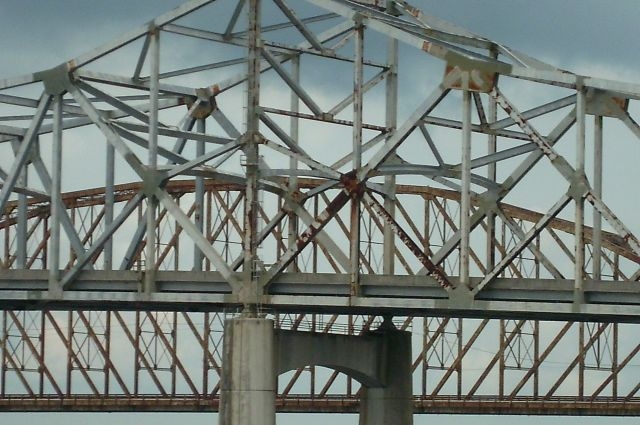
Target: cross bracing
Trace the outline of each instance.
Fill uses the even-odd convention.
[[[0,205],[2,215],[2,306],[7,309],[164,309],[172,311],[248,311],[269,313],[302,312],[412,316],[438,315],[484,318],[634,322],[638,321],[640,248],[634,216],[606,202],[618,182],[606,182],[603,159],[622,135],[637,150],[639,85],[572,74],[425,14],[403,1],[191,1],[106,45],[49,70],[0,81],[1,120]],[[634,181],[635,169],[624,169],[624,181]]]

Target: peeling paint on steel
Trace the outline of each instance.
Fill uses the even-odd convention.
[[[460,90],[464,89],[481,93],[489,93],[496,85],[498,78],[498,74],[492,71],[476,69],[466,70],[462,69],[457,65],[447,64],[445,71],[445,81],[448,81],[447,77],[453,72],[457,72],[459,75],[457,79],[446,85],[450,88]],[[469,75],[468,87],[464,87],[462,79],[462,72],[466,71]]]
[[[449,290],[453,289],[453,286],[444,272],[441,268],[433,263],[428,257],[395,220],[370,194],[367,198],[367,203],[386,223],[390,225],[393,231],[428,271],[428,275],[432,277],[445,289]]]

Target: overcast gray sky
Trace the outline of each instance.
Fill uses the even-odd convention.
[[[413,0],[412,3],[426,12],[450,21],[563,68],[577,72],[615,79],[640,81],[640,58],[637,45],[640,17],[640,0]],[[0,0],[0,78],[21,74],[51,67],[80,54],[180,4],[181,0]],[[192,425],[216,423],[210,414],[90,414],[0,414],[0,423],[29,422],[35,425],[41,424],[54,425],[135,423],[139,425],[161,425],[186,421]],[[414,418],[416,425],[438,422],[443,425],[454,424],[509,424],[516,420],[523,425],[556,423],[589,425],[606,422],[611,425],[638,423],[637,419],[623,418],[481,417],[422,416]],[[352,415],[340,417],[287,415],[278,420],[282,425],[303,422],[307,425],[334,424],[357,424],[357,417]]]
[[[638,36],[637,24],[640,20],[640,8],[636,0],[534,0],[414,0],[412,3],[429,13],[456,23],[478,33],[558,65],[579,72],[601,68],[611,72],[618,69],[621,76],[633,72],[637,78],[640,68],[640,60],[633,42]],[[5,57],[0,63],[0,75],[29,72],[35,68],[46,68],[77,55],[180,4],[182,0],[112,0],[108,1],[90,0],[0,0],[0,47]]]
[[[578,73],[626,81],[640,81],[640,57],[633,49],[633,40],[637,38],[637,24],[640,20],[640,10],[637,0],[616,0],[612,2],[593,0],[413,0],[415,4],[427,13],[450,21],[555,65]],[[0,76],[10,76],[49,68],[81,54],[127,31],[180,4],[183,0],[138,0],[134,1],[62,0],[47,1],[31,0],[0,0],[0,50],[5,56],[0,62]]]

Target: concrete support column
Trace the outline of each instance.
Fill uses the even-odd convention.
[[[221,383],[221,401],[219,419],[219,425],[275,425],[276,372],[274,342],[274,325],[273,320],[253,318],[239,318],[226,321],[225,328],[223,354],[223,369]]]
[[[382,369],[382,377],[385,387],[364,387],[361,400],[359,425],[413,425],[413,399],[411,365],[411,333],[392,329],[386,329],[377,331],[382,333],[384,340],[381,365]]]

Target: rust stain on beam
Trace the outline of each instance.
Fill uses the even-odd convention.
[[[424,267],[428,270],[428,274],[434,278],[445,290],[453,289],[453,286],[441,267],[434,264],[423,251],[411,238],[385,209],[377,202],[373,196],[368,196],[369,201],[367,201],[368,205],[387,223],[400,239],[416,257]]]
[[[449,414],[494,415],[502,414],[521,415],[601,416],[638,416],[640,412],[640,403],[636,400],[627,402],[605,397],[592,401],[581,401],[574,397],[560,397],[547,401],[539,401],[532,397],[521,397],[514,400],[505,400],[491,395],[475,397],[471,400],[461,400],[454,397],[443,396],[435,397],[415,397],[414,402],[414,414]],[[62,398],[46,397],[31,398],[18,396],[0,399],[0,412],[170,412],[181,412],[204,413],[219,412],[219,398],[204,396],[147,396],[104,396],[100,397],[72,396]],[[293,395],[286,397],[276,397],[276,410],[281,413],[358,413],[360,400],[356,397],[335,396],[315,397]]]

